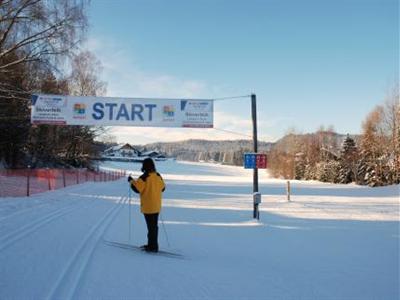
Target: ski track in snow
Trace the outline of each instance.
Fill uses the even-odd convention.
[[[64,298],[69,299],[73,299],[79,283],[91,258],[99,242],[102,241],[104,233],[120,211],[124,204],[128,204],[128,198],[124,198],[122,197],[118,203],[107,211],[103,216],[91,229],[84,238],[81,243],[76,249],[76,250],[70,258],[60,275],[54,284],[46,299]]]
[[[46,225],[54,220],[59,218],[76,210],[82,206],[86,206],[87,204],[80,205],[70,204],[60,208],[56,209],[50,213],[46,214],[42,217],[21,227],[16,230],[12,231],[5,235],[0,238],[0,251],[4,250],[11,245],[17,242],[26,236],[40,229],[41,227]]]
[[[38,204],[34,206],[28,207],[15,212],[1,218],[0,219],[0,224],[6,220],[17,217],[17,216],[25,214],[28,212],[35,210],[36,211],[40,208],[45,208],[53,205],[55,204],[49,201],[44,203]]]
[[[25,201],[24,205],[19,204],[19,206],[13,204],[14,201],[12,197],[7,201],[0,202],[0,207],[7,208],[10,210],[16,210],[15,212],[11,212],[0,218],[0,225],[4,224],[8,220],[12,220],[16,217],[26,215],[30,212],[36,212],[40,209],[45,209],[49,207],[56,206],[60,204],[61,200],[50,196],[52,193],[46,193],[44,197],[43,194],[35,194],[30,197],[25,197],[26,201]],[[80,192],[85,190],[85,185],[83,184],[79,186],[71,186],[64,188],[65,192],[74,187],[76,193]],[[73,199],[69,200],[73,202],[77,202],[80,200]],[[39,201],[44,198],[46,201]],[[26,204],[29,207],[25,207]]]

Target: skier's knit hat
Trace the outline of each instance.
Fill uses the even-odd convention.
[[[145,173],[156,172],[156,170],[154,162],[151,158],[146,158],[143,162],[143,163],[141,171]]]

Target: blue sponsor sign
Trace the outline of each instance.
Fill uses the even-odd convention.
[[[247,169],[256,169],[254,168],[261,169],[266,169],[267,167],[267,158],[266,154],[258,153],[245,153],[244,156],[244,168]]]
[[[245,153],[244,156],[244,168],[247,169],[252,169],[256,168],[256,153]]]

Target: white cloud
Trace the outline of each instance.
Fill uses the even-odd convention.
[[[101,79],[107,82],[107,95],[117,97],[130,97],[187,98],[209,98],[231,93],[225,92],[226,88],[211,86],[202,80],[181,78],[168,74],[156,74],[143,71],[136,61],[134,55],[123,50],[115,41],[102,39],[89,39],[86,44],[85,48],[95,53],[102,63],[104,70]],[[129,142],[133,144],[141,144],[159,141],[176,141],[188,139],[207,139],[218,140],[251,138],[252,126],[250,111],[250,105],[247,112],[240,111],[240,116],[226,111],[217,102],[214,117],[214,129],[161,128],[119,127],[114,127],[108,132],[116,137],[119,142]],[[258,127],[269,126],[265,121],[259,120]],[[258,135],[260,139],[270,140],[274,137]],[[228,130],[223,131],[217,129]]]
[[[95,39],[89,39],[85,46],[89,50],[95,53],[102,63],[104,69],[102,77],[108,84],[108,88],[107,95],[114,97],[170,97],[168,98],[183,97],[190,98],[202,96],[208,94],[209,88],[204,81],[193,79],[184,79],[168,74],[156,74],[143,71],[135,60],[134,54],[128,53],[120,47],[115,41],[111,41]]]

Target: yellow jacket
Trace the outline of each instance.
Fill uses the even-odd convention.
[[[131,187],[136,193],[140,193],[141,213],[148,214],[159,213],[161,209],[161,205],[162,193],[165,189],[165,185],[163,180],[160,174],[155,172],[149,172],[151,173],[146,173],[140,176],[138,180],[131,180]]]

